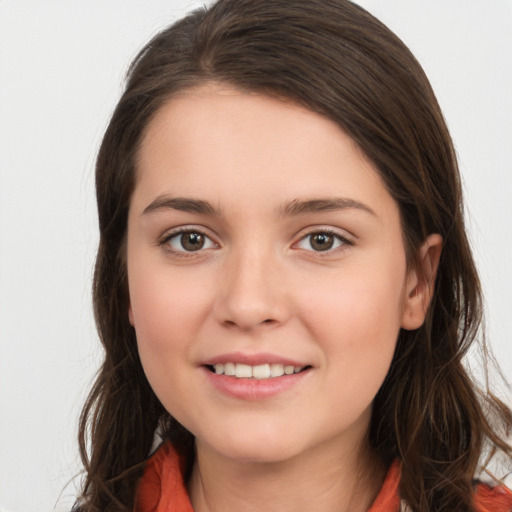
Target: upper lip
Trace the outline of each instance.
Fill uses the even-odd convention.
[[[260,353],[250,354],[238,352],[231,352],[233,353],[222,354],[211,358],[201,363],[204,365],[213,366],[216,364],[235,363],[244,364],[251,366],[256,366],[264,364],[281,364],[285,366],[306,366],[309,364],[297,360],[271,353]]]

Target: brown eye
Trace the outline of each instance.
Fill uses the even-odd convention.
[[[310,233],[301,239],[298,244],[298,248],[316,252],[325,252],[339,247],[345,245],[352,245],[350,241],[339,235],[326,231],[318,231],[320,232]]]
[[[184,231],[175,234],[169,237],[166,242],[174,252],[195,252],[204,249],[211,248],[215,246],[211,239],[202,233],[197,231]]]
[[[328,233],[318,233],[311,236],[310,243],[312,248],[317,251],[324,251],[332,248],[334,244],[335,239],[333,235]]]
[[[201,249],[204,245],[204,236],[199,233],[190,232],[192,233],[185,233],[180,236],[181,240],[180,241],[183,248],[188,251],[195,251]]]

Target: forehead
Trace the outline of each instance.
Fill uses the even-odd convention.
[[[215,84],[184,91],[171,99],[160,108],[148,126],[143,138],[138,157],[138,181],[136,191],[147,199],[163,193],[188,196],[200,196],[216,201],[234,201],[257,204],[262,198],[267,203],[312,195],[316,197],[337,195],[375,203],[394,202],[387,192],[375,168],[354,142],[337,124],[325,117],[292,103]]]

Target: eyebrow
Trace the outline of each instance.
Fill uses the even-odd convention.
[[[331,198],[327,198],[303,200],[295,199],[286,203],[281,208],[279,213],[283,216],[294,216],[302,214],[329,211],[333,211],[351,209],[355,209],[364,211],[374,216],[377,216],[375,212],[370,207],[363,203],[353,199],[340,197],[335,197]]]
[[[279,210],[279,214],[284,217],[301,215],[302,214],[352,209],[364,211],[374,216],[378,216],[370,207],[363,203],[353,199],[340,197],[334,197],[332,198],[309,199],[305,200],[295,199],[284,204]],[[203,200],[181,197],[160,196],[150,203],[143,211],[143,215],[158,211],[169,209],[192,213],[222,217],[222,212],[207,201]]]
[[[157,211],[171,209],[185,212],[209,215],[221,216],[221,212],[206,201],[197,199],[177,197],[160,196],[150,203],[143,211],[143,215]]]

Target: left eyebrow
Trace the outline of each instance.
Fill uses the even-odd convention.
[[[294,216],[307,213],[313,213],[331,211],[353,209],[364,211],[376,217],[378,216],[370,207],[363,203],[353,199],[340,197],[336,197],[332,198],[309,199],[305,200],[295,199],[284,204],[280,209],[280,216]]]

